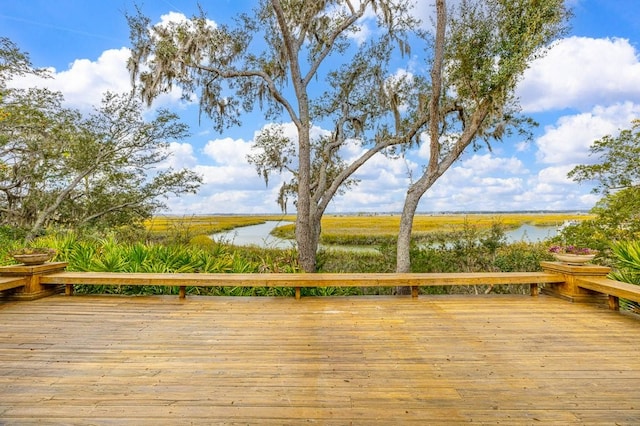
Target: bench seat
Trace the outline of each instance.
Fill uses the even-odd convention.
[[[180,288],[180,298],[185,297],[185,288],[189,286],[278,287],[291,287],[296,289],[296,298],[300,298],[300,287],[384,287],[405,286],[412,287],[412,296],[417,297],[418,287],[427,286],[526,284],[532,285],[532,295],[537,295],[537,285],[544,283],[557,283],[565,281],[561,274],[541,272],[506,272],[464,273],[317,273],[310,274],[268,273],[180,273],[171,274],[151,273],[85,272],[68,272],[67,271],[41,276],[41,284],[63,284],[67,286],[67,295],[73,294],[73,285],[81,284],[90,285],[125,285],[132,286],[149,285],[176,286]]]
[[[581,288],[605,294],[609,296],[609,307],[615,310],[619,310],[619,298],[622,298],[640,303],[640,286],[632,284],[617,281],[606,278],[594,277],[577,278],[576,285]]]
[[[25,277],[0,277],[0,291],[1,291],[23,287],[25,284]]]

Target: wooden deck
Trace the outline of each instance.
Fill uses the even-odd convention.
[[[543,296],[451,296],[328,298],[205,298],[89,296],[66,297],[59,295],[30,302],[0,302],[0,424],[174,424],[293,424],[313,423],[329,425],[421,424],[640,424],[640,318],[631,315]]]

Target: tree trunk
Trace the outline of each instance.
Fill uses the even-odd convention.
[[[439,105],[442,89],[442,72],[444,60],[446,18],[446,0],[436,0],[436,7],[437,16],[436,27],[435,54],[431,72],[432,90],[429,106],[429,122],[430,156],[428,167],[422,177],[408,189],[400,224],[397,245],[397,258],[396,271],[400,273],[410,272],[411,267],[410,250],[412,227],[414,218],[420,199],[442,173],[439,166],[440,158],[440,109]],[[407,287],[397,287],[396,292],[403,295],[411,289]]]
[[[88,169],[74,177],[74,179],[60,192],[51,205],[48,206],[39,213],[34,223],[25,237],[25,243],[32,241],[40,230],[41,230],[46,221],[60,206],[64,200],[68,197],[72,190],[74,190],[84,178],[90,174],[97,166],[89,166]]]
[[[311,182],[311,147],[308,121],[303,120],[299,126],[298,130],[299,146],[298,159],[299,157],[298,181],[296,230],[296,240],[298,247],[298,259],[301,266],[305,272],[316,272],[316,262],[317,240],[314,227],[312,211]]]
[[[410,247],[413,221],[421,195],[419,191],[409,190],[405,201],[401,218],[397,244],[397,259],[396,272],[401,273],[405,273],[410,272]]]
[[[405,199],[402,215],[400,221],[400,227],[397,242],[397,249],[396,272],[401,273],[406,273],[410,272],[411,265],[410,254],[411,238],[413,222],[416,210],[421,197],[421,192],[410,188]],[[400,286],[395,289],[395,294],[411,294],[411,289],[407,286]]]
[[[317,227],[313,224],[309,217],[305,217],[300,214],[300,210],[298,212],[296,223],[296,240],[298,247],[298,260],[303,270],[309,273],[316,272],[316,256],[319,238]]]

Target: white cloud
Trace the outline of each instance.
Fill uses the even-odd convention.
[[[213,166],[199,165],[193,169],[203,177],[203,186],[202,191],[205,193],[211,193],[220,190],[233,189],[264,188],[265,184],[253,169],[247,167],[227,165],[221,166]]]
[[[53,78],[43,79],[32,76],[26,76],[16,79],[11,82],[12,87],[20,88],[37,87],[45,87],[51,90],[63,92],[66,104],[84,111],[89,111],[100,104],[104,93],[110,91],[119,93],[131,91],[130,78],[126,66],[130,53],[128,48],[106,50],[95,62],[88,59],[78,59],[71,63],[68,69],[59,72],[53,68],[47,69]]]
[[[168,13],[160,16],[160,21],[157,25],[163,27],[167,27],[173,24],[180,24],[184,22],[188,22],[188,18],[184,14],[172,11]]]
[[[169,13],[161,15],[159,25],[162,27],[167,27],[172,25],[186,23],[190,22],[190,19],[182,13],[170,11]],[[206,21],[208,26],[212,29],[217,28],[217,24],[214,20],[207,19]],[[191,26],[190,24],[190,28],[194,28]]]
[[[515,208],[507,202],[512,199],[523,190],[523,178],[508,176],[500,176],[493,174],[484,176],[478,173],[474,169],[461,167],[453,167],[428,191],[421,203],[421,208],[425,210],[467,210],[471,211],[486,210],[502,210]]]
[[[204,177],[204,183],[202,191],[206,194],[212,194],[231,190],[264,189],[265,183],[252,165],[247,162],[247,155],[251,149],[253,142],[239,139],[225,138],[209,141],[203,149],[203,153],[209,158],[213,160],[214,165],[198,165],[195,170]],[[270,178],[269,187],[280,187],[281,178],[275,175]]]
[[[567,175],[574,165],[563,165],[561,166],[548,167],[540,170],[537,177],[540,184],[550,185],[566,185],[574,182],[570,179],[569,179]]]
[[[232,214],[241,212],[243,214],[274,213],[278,211],[275,202],[276,196],[273,191],[257,190],[242,190],[232,189],[230,190],[220,190],[210,194],[204,194],[190,195],[171,199],[167,202],[172,208],[172,212],[176,212],[180,214],[209,214],[213,213]]]
[[[589,158],[589,148],[593,142],[607,135],[616,135],[620,129],[628,128],[632,120],[640,114],[640,104],[636,105],[627,102],[623,104],[617,104],[606,107],[595,107],[591,112],[561,117],[554,126],[549,126],[545,129],[545,133],[535,142],[538,147],[537,157],[539,161],[545,164],[568,164],[589,163],[598,159]]]
[[[629,100],[640,104],[640,63],[637,50],[628,40],[617,38],[598,39],[583,37],[570,37],[560,41],[549,50],[546,56],[533,62],[520,83],[517,92],[525,113],[573,108],[583,111],[588,111],[595,105],[608,105]]]
[[[251,150],[252,142],[247,142],[239,139],[235,140],[227,138],[209,141],[204,147],[203,152],[217,163],[226,165],[243,166],[248,165],[247,160],[247,156]]]
[[[173,142],[169,144],[170,156],[165,163],[160,165],[161,168],[166,168],[171,167],[176,170],[179,170],[185,168],[192,168],[196,166],[198,160],[194,155],[193,145],[186,143]]]
[[[100,105],[104,94],[108,91],[116,93],[125,93],[131,91],[132,87],[129,72],[127,68],[127,62],[130,56],[130,50],[126,48],[105,50],[95,62],[88,59],[78,59],[71,63],[67,70],[58,71],[54,68],[48,68],[51,78],[45,79],[32,76],[25,76],[15,79],[10,82],[11,87],[18,88],[40,87],[63,93],[65,105],[74,108],[86,113],[90,112]],[[154,102],[155,107],[167,105],[179,105],[182,91],[175,86],[171,92],[160,95]]]
[[[474,173],[481,174],[486,174],[499,171],[500,172],[512,174],[517,174],[526,173],[527,171],[520,159],[512,157],[506,158],[496,157],[488,153],[487,154],[481,155],[475,154],[470,158],[462,161],[460,166],[473,169]]]
[[[359,24],[358,30],[348,34],[348,37],[354,40],[356,44],[361,45],[367,41],[371,36],[372,32],[368,26],[366,22],[361,20]]]

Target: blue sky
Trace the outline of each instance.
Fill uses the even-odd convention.
[[[589,163],[588,148],[594,140],[628,127],[632,119],[640,116],[640,0],[567,0],[574,11],[570,33],[556,44],[544,58],[532,63],[518,89],[524,112],[539,122],[534,141],[528,144],[516,139],[493,143],[493,151],[467,152],[423,198],[419,211],[447,211],[580,210],[591,208],[597,200],[588,184],[576,184],[565,176],[577,164]],[[12,82],[17,87],[38,85],[63,92],[68,105],[87,111],[99,103],[105,90],[121,92],[129,89],[129,78],[125,65],[129,52],[129,31],[124,14],[135,12],[134,2],[126,0],[2,0],[0,8],[0,35],[8,37],[29,54],[35,66],[49,68],[55,78],[42,82],[30,78]],[[234,213],[277,213],[276,195],[280,182],[273,178],[268,188],[246,160],[255,134],[265,123],[255,116],[243,121],[245,125],[217,134],[207,119],[198,122],[196,106],[181,103],[175,93],[159,100],[156,105],[174,108],[191,127],[193,138],[172,145],[174,167],[188,167],[202,174],[205,182],[198,195],[169,200],[169,213],[181,214]],[[408,181],[407,170],[418,170],[425,153],[417,148],[404,162],[377,156],[359,172],[360,185],[331,203],[328,212],[400,212]],[[142,10],[155,21],[197,13],[197,2],[189,0],[154,0],[140,3]],[[226,22],[241,9],[246,10],[258,2],[239,0],[217,0],[203,3],[209,18],[218,23]],[[426,16],[432,2],[418,0],[417,14]]]

